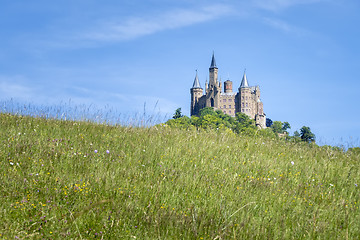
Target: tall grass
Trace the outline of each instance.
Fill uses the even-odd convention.
[[[113,107],[109,105],[101,106],[94,104],[76,104],[71,100],[63,102],[63,101],[58,104],[44,104],[26,103],[12,99],[8,100],[4,100],[0,101],[0,113],[9,113],[13,115],[17,115],[37,117],[48,119],[68,120],[75,121],[84,121],[112,125],[116,125],[138,127],[148,127],[165,121],[170,117],[157,111],[157,104],[152,108],[147,108],[145,102],[142,112],[121,113]]]
[[[295,144],[275,139],[249,137],[236,135],[232,132],[176,130],[161,126],[147,127],[125,127],[118,125],[97,124],[90,122],[40,118],[9,114],[0,114],[1,195],[0,202],[0,237],[7,239],[53,239],[64,237],[71,239],[282,239],[357,239],[360,235],[359,189],[360,179],[359,155],[331,148],[299,143]]]

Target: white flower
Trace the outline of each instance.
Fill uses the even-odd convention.
[[[330,186],[335,186],[332,184],[330,184]]]
[[[291,164],[294,165],[294,161],[291,161]]]
[[[12,162],[10,162],[10,165],[14,165],[14,163]]]

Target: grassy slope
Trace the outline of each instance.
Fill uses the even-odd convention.
[[[256,239],[308,238],[335,239],[356,238],[360,236],[359,187],[354,184],[360,184],[359,155],[347,153],[313,145],[287,143],[279,140],[243,137],[230,133],[184,131],[164,128],[136,128],[114,127],[83,122],[60,121],[0,114],[0,151],[1,161],[0,236],[4,238],[58,238],[65,235],[69,238],[142,239]]]

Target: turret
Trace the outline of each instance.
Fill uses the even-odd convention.
[[[232,88],[232,81],[230,81],[229,79],[225,81],[224,84],[224,92],[227,93],[232,93],[233,89]]]
[[[251,89],[249,86],[245,70],[244,73],[239,89],[238,100],[238,110],[236,111],[241,112],[247,114],[250,118],[254,118],[255,117],[253,111],[253,103],[252,98]]]
[[[211,64],[209,70],[209,87],[214,86],[218,86],[218,69],[216,65],[215,56],[214,58],[214,54],[213,52]]]
[[[245,69],[244,73],[240,87],[240,88],[244,88],[249,87],[249,86],[246,75],[246,71]]]
[[[193,86],[190,90],[191,96],[191,108],[190,115],[195,115],[198,113],[199,109],[198,102],[201,97],[203,93],[203,90],[200,85],[200,82],[199,82],[197,70],[196,71],[196,75],[194,81]]]

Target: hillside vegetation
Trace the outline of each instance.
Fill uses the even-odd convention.
[[[177,129],[165,125],[148,128],[135,128],[92,123],[45,119],[5,114],[0,114],[0,152],[1,160],[0,237],[6,239],[57,239],[61,237],[69,239],[300,239],[357,239],[360,235],[360,187],[360,153],[302,142],[297,143],[260,134],[244,135],[220,129],[216,130]]]

